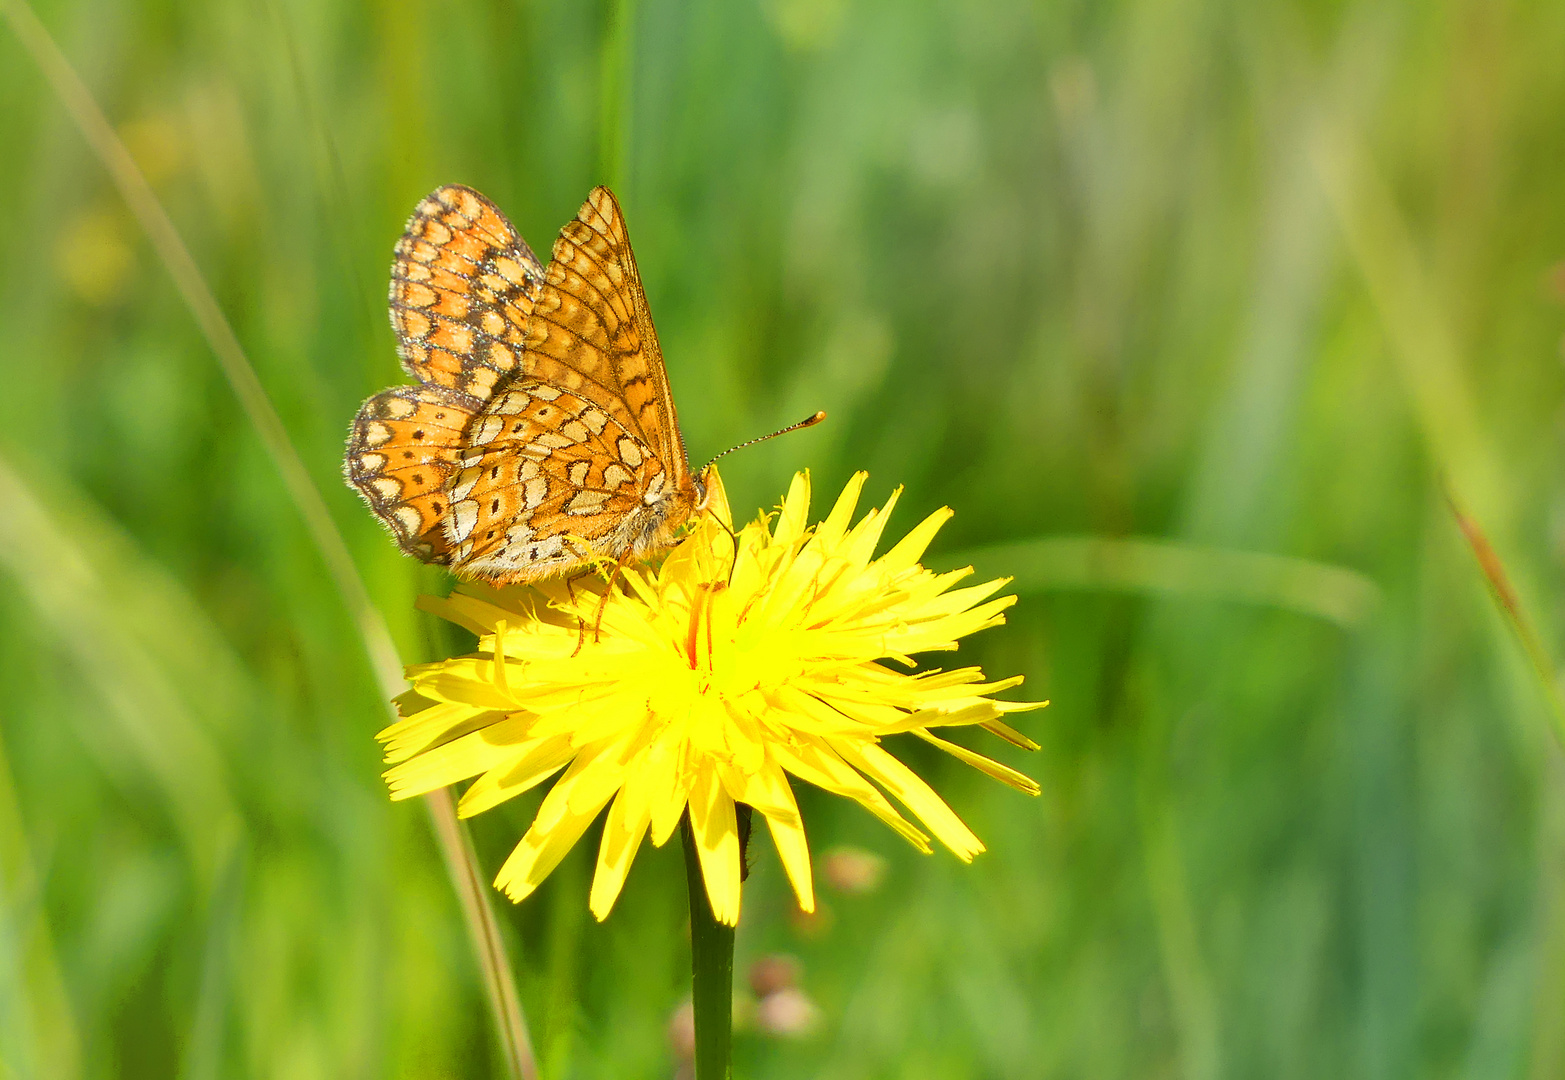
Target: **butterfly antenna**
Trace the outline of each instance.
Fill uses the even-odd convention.
[[[701,472],[705,472],[718,460],[736,451],[771,439],[786,434],[813,426],[824,420],[827,414],[823,411],[818,411],[810,417],[766,435],[746,441],[720,453],[704,465]]]

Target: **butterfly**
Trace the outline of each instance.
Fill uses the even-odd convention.
[[[354,420],[347,445],[344,474],[406,553],[462,575],[501,584],[525,582],[656,553],[672,544],[682,525],[711,499],[710,464],[696,473],[689,466],[661,352],[619,204],[607,187],[596,187],[556,240],[547,270],[494,203],[470,188],[449,184],[420,201],[396,246],[388,303],[402,365],[418,385],[392,387],[366,400]]]

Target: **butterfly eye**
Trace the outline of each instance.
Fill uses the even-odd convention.
[[[691,479],[697,495],[695,508],[697,512],[706,510],[712,496],[712,490],[709,486],[705,472]]]

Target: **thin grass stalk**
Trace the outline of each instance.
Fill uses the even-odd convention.
[[[1504,535],[1512,513],[1500,467],[1480,422],[1455,342],[1421,264],[1406,223],[1383,180],[1359,146],[1350,127],[1325,133],[1314,148],[1316,169],[1377,312],[1440,475],[1440,487],[1455,520],[1478,563],[1499,611],[1518,639],[1545,695],[1554,734],[1565,747],[1565,705],[1553,666],[1492,543],[1477,521],[1483,516]],[[1480,503],[1480,514],[1470,511],[1470,501]]]
[[[345,542],[256,373],[194,259],[140,169],[89,90],[33,11],[21,0],[0,0],[0,12],[112,179],[170,275],[280,475],[356,625],[383,699],[388,702],[405,688],[401,663],[388,628],[372,602]],[[535,1058],[504,946],[475,855],[459,825],[447,791],[425,797],[432,824],[461,904],[511,1075],[527,1080],[536,1079]]]
[[[1565,750],[1565,704],[1551,660],[1502,562],[1479,523],[1462,506],[1448,484],[1443,487],[1447,504],[1485,579],[1497,609],[1516,637],[1533,669],[1549,706],[1553,731]]]
[[[505,946],[488,900],[488,893],[469,834],[462,827],[449,789],[441,789],[425,797],[447,867],[461,900],[468,932],[479,959],[494,1022],[510,1076],[536,1080],[537,1067]]]
[[[11,936],[10,976],[20,988],[26,1004],[28,1052],[40,1074],[61,1080],[77,1080],[82,1074],[83,1046],[42,898],[42,886],[23,823],[4,739],[0,737],[0,916],[10,924],[6,929]],[[8,1028],[13,1038],[22,1024]]]

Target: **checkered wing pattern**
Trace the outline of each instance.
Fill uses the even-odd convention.
[[[403,366],[421,385],[388,389],[365,402],[354,420],[345,457],[345,475],[405,552],[432,564],[450,562],[444,524],[449,503],[443,491],[462,455],[466,430],[499,381],[514,372],[520,360],[527,317],[542,285],[543,267],[503,214],[480,194],[465,187],[450,184],[420,201],[395,249],[389,298],[390,316]]]
[[[567,224],[555,244],[545,282],[528,321],[525,342],[527,372],[537,379],[578,391],[601,405],[652,448],[659,458],[684,472],[686,457],[662,356],[619,203],[607,188],[595,187],[574,221]]]
[[[667,473],[645,443],[605,410],[582,396],[540,382],[521,381],[500,393],[471,428],[467,453],[449,488],[451,510],[446,520],[447,541],[458,569],[466,575],[506,581],[529,580],[565,571],[595,558],[612,560],[636,546],[641,532],[658,517],[655,507],[669,490]]]
[[[562,231],[526,329],[522,374],[476,418],[468,440],[473,459],[454,483],[446,536],[459,572],[506,581],[531,580],[598,560],[648,554],[667,542],[697,502],[659,346],[619,205],[607,188],[598,187]]]
[[[439,385],[390,388],[367,401],[354,419],[345,459],[345,476],[391,533],[403,551],[428,563],[447,564],[451,560],[444,528],[449,503],[445,489],[460,460],[465,433],[475,413],[473,400]]]
[[[544,268],[504,215],[483,196],[466,187],[452,185],[440,188],[419,203],[396,247],[389,298],[391,319],[404,369],[420,382],[451,388],[479,402],[488,400],[498,382],[518,368],[526,322],[543,283]]]
[[[659,346],[619,205],[607,188],[598,187],[558,238],[546,273],[497,208],[469,188],[442,188],[421,202],[397,247],[390,303],[404,365],[421,386],[393,388],[367,401],[356,419],[348,449],[347,476],[409,554],[465,575],[503,583],[533,580],[661,549],[698,505],[698,486],[690,473]]]

